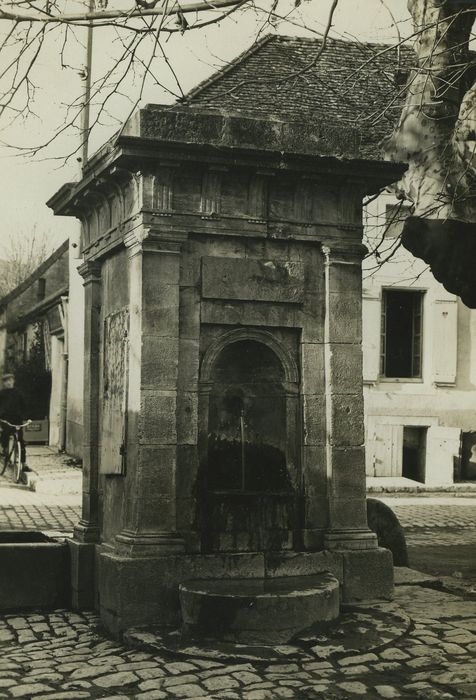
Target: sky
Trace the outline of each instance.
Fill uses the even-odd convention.
[[[81,95],[84,85],[80,76],[85,54],[84,46],[86,30],[82,29],[70,38],[63,52],[63,41],[51,31],[34,72],[35,95],[33,102],[34,116],[9,123],[0,117],[0,187],[3,224],[0,233],[0,259],[4,255],[9,237],[27,235],[33,229],[47,233],[52,249],[78,230],[75,220],[68,217],[55,217],[46,205],[46,201],[66,182],[77,180],[80,174],[80,165],[75,152],[79,144],[78,131],[69,129],[35,156],[22,154],[17,147],[37,145],[48,141],[61,130],[65,121],[66,107]],[[145,82],[140,106],[147,103],[169,103],[175,99],[171,93],[186,92],[250,46],[258,36],[271,32],[316,37],[326,26],[331,0],[303,0],[288,22],[263,26],[263,13],[243,9],[221,23],[204,29],[175,34],[163,41],[152,66],[163,87],[151,80]],[[405,0],[340,0],[334,15],[331,36],[366,41],[390,43],[410,34],[412,30]],[[107,111],[101,117],[101,124],[91,133],[90,154],[114,133],[135,107],[145,71],[139,63],[139,71],[126,71],[119,91],[114,92],[106,85],[101,95],[108,94]],[[109,28],[94,30],[92,77],[97,81],[113,65],[118,54],[126,54],[124,37]],[[152,38],[148,38],[136,54],[146,63],[149,57]],[[291,7],[290,0],[279,0],[277,11],[284,16]],[[260,0],[263,7],[269,7],[264,0]],[[116,5],[115,1],[110,0],[109,7]],[[2,68],[2,54],[0,54],[0,72]]]

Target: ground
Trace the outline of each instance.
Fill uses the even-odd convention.
[[[471,592],[476,573],[475,496],[432,494],[415,496],[386,495],[384,500],[393,507],[406,531],[412,566],[444,575],[446,590],[404,585],[398,586],[395,603],[410,618],[405,633],[389,642],[378,641],[362,653],[322,646],[314,660],[284,658],[274,662],[227,662],[198,657],[176,658],[152,651],[137,650],[110,640],[103,633],[93,612],[75,613],[64,610],[0,616],[0,698],[39,698],[46,700],[105,698],[109,700],[175,698],[257,700],[281,698],[311,699],[366,698],[476,698],[476,595]],[[70,485],[66,493],[59,494],[65,460],[43,451],[47,463],[55,463],[36,493],[12,484],[8,478],[0,478],[0,529],[39,528],[63,533],[71,530],[79,515],[79,493]]]

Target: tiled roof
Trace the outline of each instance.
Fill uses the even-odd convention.
[[[406,77],[414,55],[410,47],[344,41],[328,38],[322,54],[318,55],[323,40],[273,35],[268,35],[188,94],[181,103],[190,107],[212,109],[245,115],[298,122],[311,120],[329,124],[355,127],[361,132],[361,152],[364,157],[381,157],[379,142],[390,133],[400,114],[404,97]]]

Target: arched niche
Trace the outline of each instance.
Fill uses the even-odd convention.
[[[224,334],[207,352],[202,362],[201,376],[200,465],[197,493],[198,498],[199,528],[202,533],[202,548],[206,551],[257,551],[291,548],[295,529],[298,474],[298,372],[294,361],[270,333],[262,331],[251,332],[241,329]]]

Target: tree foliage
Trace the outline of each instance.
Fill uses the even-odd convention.
[[[2,250],[2,258],[0,262],[0,298],[6,295],[24,281],[40,264],[46,260],[51,251],[51,247],[46,233],[41,233],[34,227],[29,233],[19,232],[15,234],[11,233],[7,238]]]
[[[43,326],[40,321],[35,327],[34,336],[28,351],[28,357],[20,361],[17,359],[7,370],[14,372],[16,388],[21,392],[28,410],[28,418],[35,420],[41,420],[48,416],[51,387],[51,373],[47,368]]]

